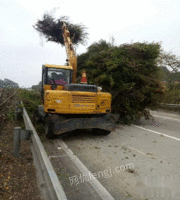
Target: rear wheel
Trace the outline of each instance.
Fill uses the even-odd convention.
[[[94,130],[93,128],[93,132],[97,135],[108,135],[112,132],[111,131],[100,129],[95,128]]]
[[[47,116],[45,120],[45,134],[48,139],[52,139],[56,136],[55,135],[53,131],[53,124],[49,116]]]

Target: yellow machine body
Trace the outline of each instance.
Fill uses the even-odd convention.
[[[99,92],[95,93],[89,92],[69,91],[57,90],[59,89],[55,90],[47,90],[45,91],[44,102],[44,111],[48,113],[52,113],[71,114],[91,114],[106,113],[111,111],[111,96],[109,93],[105,93]]]
[[[49,84],[44,84],[43,87],[44,93],[43,91],[44,97],[43,96],[44,102],[44,111],[47,113],[69,114],[93,114],[106,113],[111,111],[111,94],[103,92],[97,90],[97,92],[79,91],[69,91],[65,90],[65,87],[61,85],[57,85],[57,89],[51,89],[53,85]],[[44,67],[48,68],[61,69],[67,69],[72,70],[72,66],[52,65],[45,65]]]

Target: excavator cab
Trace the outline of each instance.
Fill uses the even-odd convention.
[[[65,86],[68,84],[72,83],[72,79],[73,73],[72,67],[68,66],[54,65],[49,65],[47,64],[42,66],[42,80],[41,95],[42,101],[44,97],[44,91],[47,90],[63,90],[64,86]]]
[[[49,67],[49,65],[43,65],[42,72],[42,79],[43,85],[52,85],[52,82],[54,82],[58,85],[64,85],[72,83],[72,79],[73,69],[72,71],[71,67],[63,66],[59,65],[55,65],[57,66],[53,68],[54,67]],[[53,66],[55,66],[54,64]]]
[[[71,71],[67,69],[53,69],[49,68],[47,72],[47,83],[52,85],[52,84],[56,83],[54,84],[61,85],[66,85],[70,83],[71,83],[71,75],[70,77]]]

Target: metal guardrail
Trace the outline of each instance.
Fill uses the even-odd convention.
[[[164,106],[172,107],[176,108],[180,108],[180,104],[168,104],[162,103],[159,105]]]
[[[33,156],[35,167],[36,165],[38,179],[38,183],[41,188],[42,195],[44,200],[67,200],[67,198],[65,193],[61,185],[52,165],[41,142],[39,137],[27,113],[25,108],[23,106],[23,116],[24,122],[26,129],[31,130],[32,130],[31,139],[31,148]]]

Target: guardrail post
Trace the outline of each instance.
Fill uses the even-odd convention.
[[[23,112],[22,111],[16,104],[15,108],[15,112],[14,110],[15,116],[15,120],[19,119],[18,118],[19,113]]]
[[[17,106],[15,106],[15,120],[17,120],[17,113],[18,115],[17,110]]]
[[[20,155],[20,146],[21,144],[20,139],[20,135],[21,127],[15,127],[14,130],[14,155],[15,157],[19,157]]]
[[[29,140],[32,132],[33,131],[24,129],[22,131],[21,127],[15,127],[14,130],[14,155],[15,157],[19,157],[20,155],[20,153],[21,141],[25,140]]]

